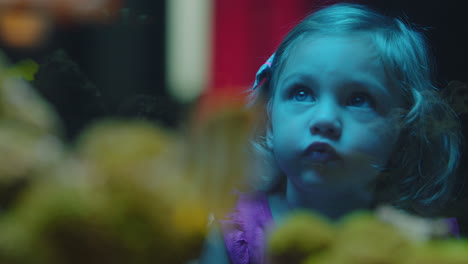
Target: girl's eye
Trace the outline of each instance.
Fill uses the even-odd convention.
[[[291,93],[291,96],[294,100],[299,101],[313,101],[314,99],[312,94],[310,90],[304,87],[296,87],[298,88],[293,89]]]
[[[348,101],[348,105],[358,107],[360,107],[375,108],[375,101],[371,96],[366,93],[355,93],[350,97]]]

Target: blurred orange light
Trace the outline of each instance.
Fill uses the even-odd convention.
[[[46,39],[51,25],[48,18],[42,13],[32,9],[5,9],[0,14],[0,38],[8,45],[19,48],[31,48],[40,45]]]
[[[60,24],[89,23],[110,23],[114,21],[118,15],[118,11],[123,5],[124,0],[0,0],[0,16],[11,11],[6,12],[6,10],[16,9],[17,12],[22,9],[29,10],[40,10],[46,12],[50,17],[49,21]],[[38,19],[34,18],[28,21],[37,20]],[[22,14],[18,15],[14,14],[19,18]],[[23,23],[31,23],[29,22],[20,22]],[[36,25],[39,23],[32,22]],[[15,20],[19,20],[16,17]]]
[[[120,0],[82,0],[78,1],[74,0],[46,0],[47,10],[51,10],[55,17],[57,17],[59,23],[80,22],[106,22],[112,20],[123,2]]]

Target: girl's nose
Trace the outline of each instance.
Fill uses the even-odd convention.
[[[339,138],[341,131],[338,127],[331,123],[325,122],[321,122],[316,124],[311,128],[312,134],[319,134],[325,137],[335,139]]]
[[[314,112],[312,118],[310,126],[311,133],[315,135],[320,135],[332,139],[338,139],[341,135],[342,130],[342,126],[340,121],[337,107],[329,106],[315,106],[318,108]]]

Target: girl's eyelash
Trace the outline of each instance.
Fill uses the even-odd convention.
[[[303,91],[308,94],[311,95],[313,95],[313,91],[312,93],[311,89],[304,85],[300,84],[296,84],[296,85],[291,86],[288,93],[288,98],[292,98],[298,94],[299,92]]]
[[[363,104],[367,102],[369,105],[369,107],[374,108],[376,107],[376,101],[374,97],[367,92],[353,92],[348,99],[348,103],[352,103],[349,101],[351,100],[358,97],[362,97],[367,101],[365,102],[356,102],[359,103],[363,103]]]
[[[351,106],[363,108],[376,108],[377,102],[374,97],[369,92],[365,91],[355,91],[350,93],[346,100],[346,104]],[[289,87],[286,94],[288,99],[294,99],[300,101],[306,101],[315,100],[315,94],[313,90],[309,87],[303,84],[294,84]],[[360,96],[361,100],[352,102],[354,99],[358,98]]]

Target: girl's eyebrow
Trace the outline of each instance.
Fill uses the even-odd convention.
[[[356,78],[351,80],[350,81],[343,84],[345,86],[351,85],[354,86],[369,89],[385,96],[391,96],[389,89],[378,81],[369,81],[364,79],[360,79]]]
[[[284,86],[284,84],[294,83],[299,82],[310,83],[313,85],[314,85],[318,84],[317,80],[311,75],[310,74],[298,73],[294,73],[292,74],[291,74],[282,80],[279,84],[280,86]]]

